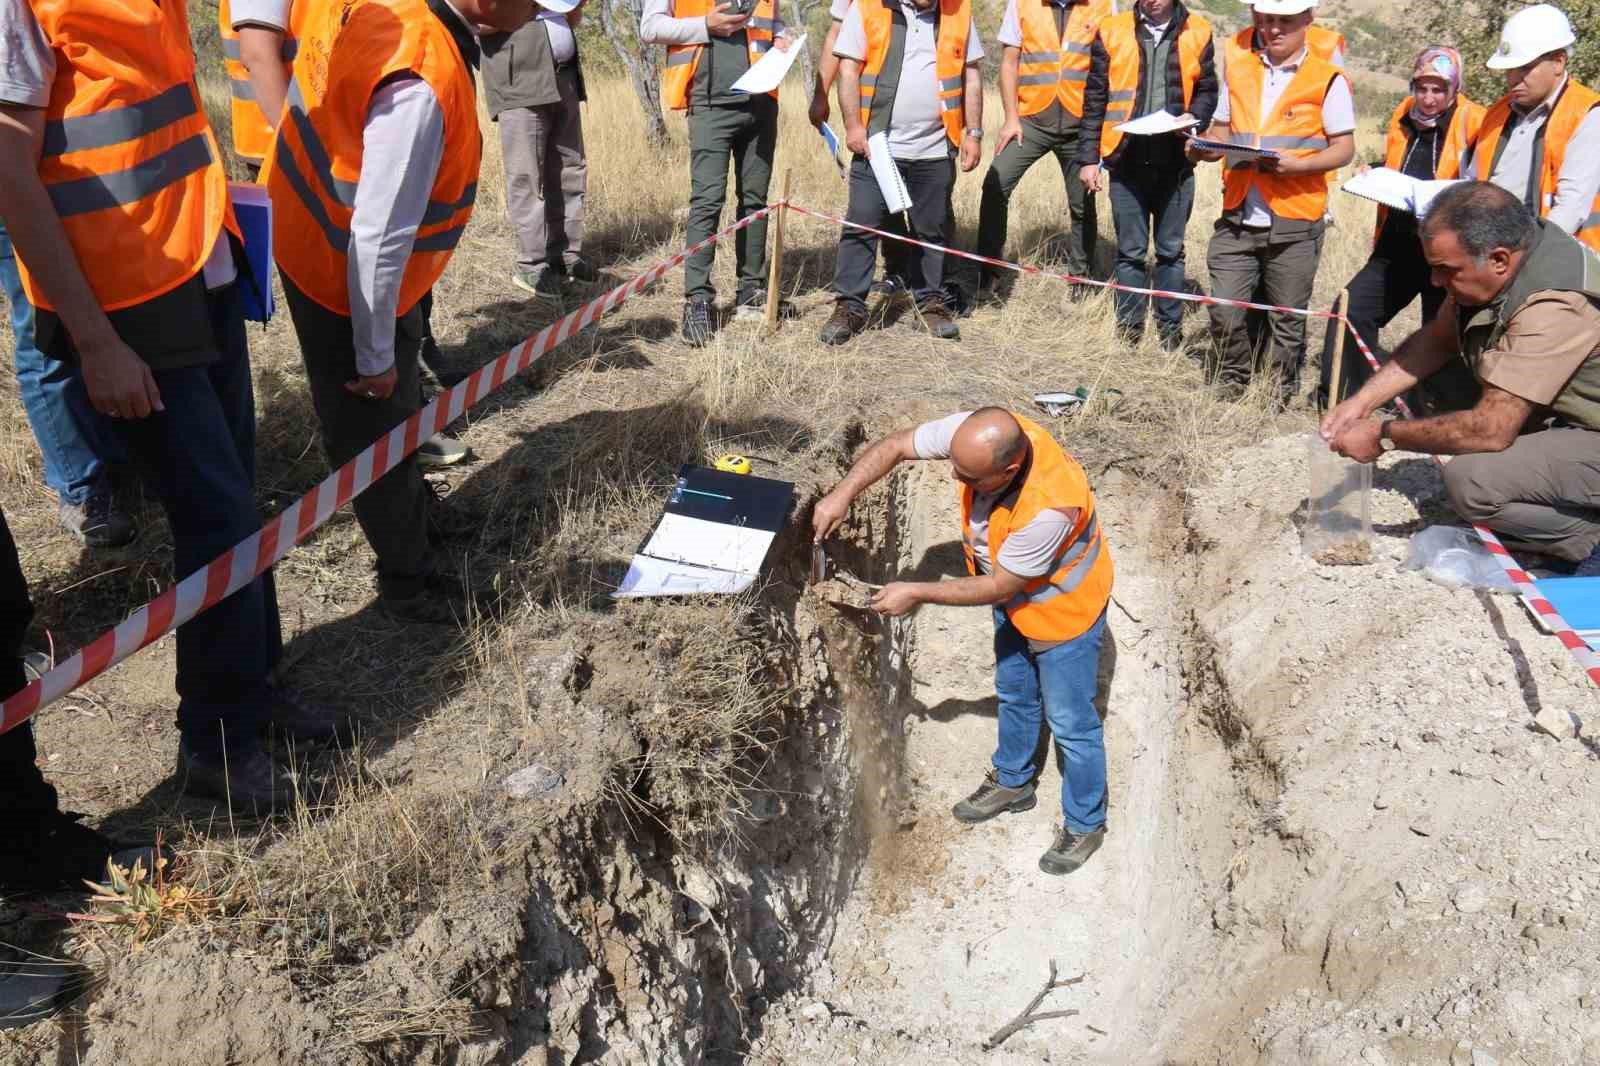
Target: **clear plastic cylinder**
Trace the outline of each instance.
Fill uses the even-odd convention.
[[[1324,565],[1360,565],[1373,561],[1371,510],[1372,464],[1353,461],[1331,451],[1318,434],[1312,433],[1308,443],[1309,490],[1303,543],[1306,554]]]

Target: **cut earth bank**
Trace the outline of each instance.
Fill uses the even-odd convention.
[[[79,1025],[40,1059],[100,1063],[826,1063],[1571,1063],[1600,1060],[1600,954],[1587,903],[1600,889],[1594,748],[1533,731],[1534,712],[1552,706],[1590,718],[1589,684],[1512,601],[1444,590],[1395,567],[1411,530],[1444,518],[1436,473],[1416,457],[1387,457],[1378,475],[1376,564],[1321,568],[1299,550],[1305,448],[1296,438],[1238,451],[1216,478],[1187,490],[1163,487],[1159,471],[1125,472],[1109,450],[1080,446],[1120,568],[1104,674],[1112,789],[1110,837],[1088,868],[1061,880],[1035,870],[1055,813],[1056,769],[1046,769],[1036,810],[960,830],[947,807],[981,778],[994,739],[989,625],[982,610],[929,609],[885,631],[803,591],[808,549],[802,521],[773,548],[770,584],[740,604],[655,605],[607,616],[486,662],[461,695],[482,720],[430,719],[360,769],[406,818],[375,821],[375,831],[411,833],[461,866],[355,943],[307,921],[181,927],[139,952],[112,957]],[[907,567],[932,576],[959,568],[954,485],[932,466],[911,470],[860,503],[834,555],[848,572],[877,581]],[[744,844],[720,848],[696,766],[726,766],[738,750],[764,753],[756,787],[726,777]],[[1025,1028],[990,1053],[981,1042],[1024,1008],[1054,962],[1084,982],[1052,992],[1040,1009],[1080,1012]],[[796,479],[808,507],[865,438],[859,427]],[[733,701],[749,709],[740,731],[700,749],[683,728]],[[505,777],[536,762],[562,779],[557,787],[509,799]]]

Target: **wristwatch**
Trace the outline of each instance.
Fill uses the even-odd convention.
[[[976,139],[981,142],[985,133],[982,127],[969,127],[965,129],[965,135]]]
[[[1380,447],[1384,452],[1395,451],[1396,445],[1390,435],[1390,428],[1393,424],[1394,420],[1385,420],[1380,423]]]

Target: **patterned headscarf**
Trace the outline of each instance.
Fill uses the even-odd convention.
[[[1442,79],[1447,87],[1447,99],[1444,107],[1437,115],[1430,117],[1422,115],[1417,107],[1413,106],[1410,115],[1413,122],[1424,128],[1432,127],[1438,118],[1453,106],[1460,91],[1462,63],[1460,54],[1454,47],[1435,45],[1423,49],[1415,59],[1411,79],[1413,84],[1418,77],[1427,76]]]

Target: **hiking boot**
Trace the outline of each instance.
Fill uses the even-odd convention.
[[[1099,287],[1079,282],[1068,283],[1067,298],[1073,304],[1081,303],[1091,298],[1099,291]],[[1080,273],[1072,271],[1076,276],[1086,276],[1087,272]]]
[[[1057,826],[1052,846],[1040,856],[1038,865],[1041,872],[1059,876],[1071,873],[1083,866],[1104,841],[1106,830],[1103,825],[1092,832],[1085,834],[1074,833],[1064,825]]]
[[[960,336],[959,327],[945,302],[935,298],[919,309],[919,314],[923,326],[931,336],[939,339],[958,340]]]
[[[246,755],[213,760],[200,757],[190,750],[186,741],[180,741],[176,773],[180,780],[184,794],[191,797],[219,799],[227,803],[234,812],[265,817],[275,810],[285,810],[293,806],[297,799],[294,784],[263,750]]]
[[[417,465],[428,468],[436,468],[450,466],[463,461],[470,457],[471,451],[467,445],[442,433],[420,444],[415,454]]]
[[[1185,350],[1184,340],[1181,328],[1158,327],[1158,345],[1163,352],[1169,354],[1179,353]]]
[[[561,272],[547,264],[541,264],[531,269],[518,269],[513,272],[511,280],[514,285],[540,299],[551,300],[560,300],[563,290]]]
[[[458,580],[436,573],[427,577],[420,588],[409,595],[400,595],[379,591],[378,608],[395,620],[416,624],[460,627],[466,623],[468,615],[467,606]]]
[[[837,303],[834,312],[819,332],[818,338],[821,343],[834,346],[846,344],[856,335],[865,329],[867,322],[867,317],[864,311],[857,310],[842,301]]]
[[[83,887],[83,880],[96,881],[105,878],[107,861],[118,851],[119,844],[79,822],[83,815],[54,811],[42,816],[30,816],[6,833],[6,840],[0,843],[0,888],[16,892],[44,892]]]
[[[976,824],[990,819],[1002,813],[1018,813],[1029,810],[1036,806],[1036,786],[1031,782],[1021,787],[1009,788],[999,784],[996,772],[991,768],[986,774],[984,780],[972,794],[953,806],[952,813],[957,820],[969,824]]]
[[[54,662],[49,654],[38,651],[29,651],[22,654],[22,660],[26,682],[31,682],[41,678],[55,666]]]
[[[287,692],[276,686],[270,686],[269,702],[262,723],[262,733],[274,732],[286,739],[300,745],[315,746],[336,744],[348,738],[350,725],[349,718],[336,718],[304,707]]]
[[[975,296],[975,302],[982,304],[997,303],[1002,300],[1001,285],[1001,277],[998,271],[984,269],[980,274],[979,284]]]
[[[735,306],[735,318],[739,320],[761,320],[765,318],[768,297],[766,288],[741,291]],[[778,309],[778,317],[782,320],[792,319],[797,316],[794,307],[791,303],[780,298]]]
[[[96,480],[83,501],[76,504],[63,500],[58,503],[58,512],[64,525],[81,543],[90,548],[112,548],[124,546],[134,540],[137,530],[131,518],[117,503],[109,478],[101,477]]]
[[[898,304],[911,299],[911,293],[905,281],[901,276],[892,274],[884,274],[869,287],[869,295],[883,297],[888,305]]]
[[[712,334],[712,304],[710,298],[701,296],[686,300],[683,312],[681,330],[683,339],[692,347],[702,347],[708,343]]]
[[[591,262],[581,256],[574,256],[565,262],[565,272],[568,278],[580,284],[593,284],[601,279],[598,271]]]

